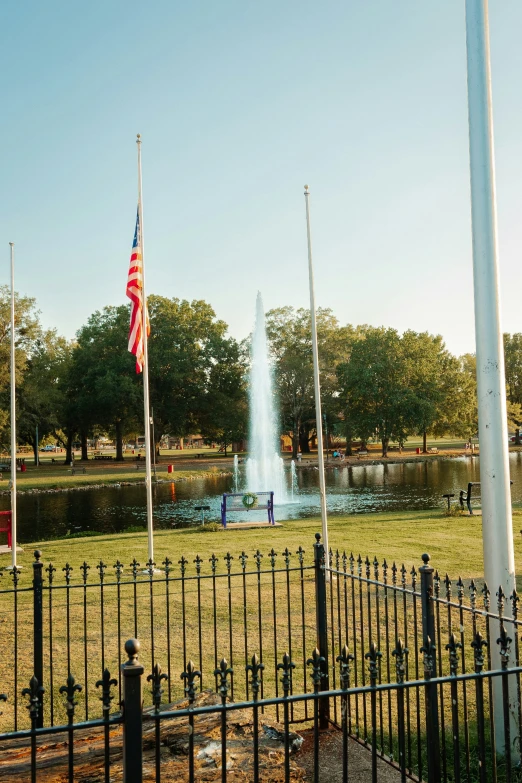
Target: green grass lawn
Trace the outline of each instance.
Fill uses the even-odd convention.
[[[329,541],[331,548],[377,559],[381,562],[385,557],[389,564],[394,560],[408,567],[422,565],[421,556],[425,551],[430,554],[433,566],[455,578],[459,575],[463,577],[480,576],[483,571],[481,516],[444,517],[441,510],[432,510],[407,512],[403,511],[334,517],[329,518]],[[191,563],[197,553],[206,560],[214,552],[221,557],[228,551],[235,555],[244,550],[250,556],[257,549],[266,554],[273,547],[278,554],[286,547],[294,553],[300,545],[311,554],[315,533],[321,531],[320,517],[304,520],[285,521],[281,527],[208,531],[199,527],[177,530],[157,531],[154,536],[156,562],[160,563],[167,555],[176,563],[183,554]],[[33,549],[42,549],[44,560],[63,564],[67,561],[77,568],[84,560],[91,563],[109,555],[127,564],[135,556],[143,565],[147,558],[147,533],[101,535],[90,538],[70,538],[27,545],[19,560],[21,565],[27,566],[31,563]],[[522,509],[514,509],[513,516],[516,561],[520,562],[522,555]],[[0,555],[0,567],[9,565],[11,555]]]

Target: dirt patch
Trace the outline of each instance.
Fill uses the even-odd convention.
[[[331,783],[343,783],[342,756],[343,743],[341,731],[333,729],[320,734],[320,746],[319,759],[321,780]],[[371,752],[365,747],[353,740],[349,740],[348,753],[348,775],[350,783],[367,783],[372,780]],[[295,758],[296,762],[304,770],[304,782],[313,783],[314,753],[313,730],[308,730],[300,733],[304,740],[302,747]],[[378,783],[400,783],[400,772],[381,759],[377,760]]]

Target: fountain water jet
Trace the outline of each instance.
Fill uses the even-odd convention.
[[[248,490],[253,492],[260,491],[274,491],[275,503],[285,503],[288,497],[283,461],[279,454],[279,438],[272,380],[272,370],[269,359],[265,323],[265,316],[261,294],[258,292],[256,304],[256,318],[252,341],[252,363],[250,377],[250,404],[249,449],[250,457],[247,461],[246,473]]]

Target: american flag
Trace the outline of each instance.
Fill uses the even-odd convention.
[[[143,312],[144,300],[142,263],[141,234],[138,208],[134,238],[129,268],[126,292],[132,303],[128,347],[129,352],[136,356],[136,372],[139,373],[143,371],[144,357],[143,330]],[[147,335],[151,332],[147,317]]]

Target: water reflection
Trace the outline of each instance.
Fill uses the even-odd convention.
[[[390,510],[421,509],[442,506],[442,494],[466,488],[468,481],[480,481],[478,459],[456,459],[380,465],[332,466],[327,469],[328,512],[333,515]],[[18,496],[18,534],[21,543],[87,530],[119,532],[127,528],[146,525],[145,491],[142,485],[128,487],[41,494],[29,494]],[[221,493],[233,490],[234,478],[218,476],[192,481],[160,484],[154,487],[154,511],[155,527],[164,529],[199,524],[200,516],[193,506],[202,504],[212,506],[207,520],[219,521]],[[313,469],[298,470],[298,502],[278,506],[277,518],[305,518],[319,515],[318,471]],[[522,504],[522,453],[513,453],[510,458],[513,503]],[[266,519],[266,513],[249,511],[248,519]],[[0,509],[9,508],[9,497],[1,496]],[[238,518],[244,518],[247,512],[241,512]]]

